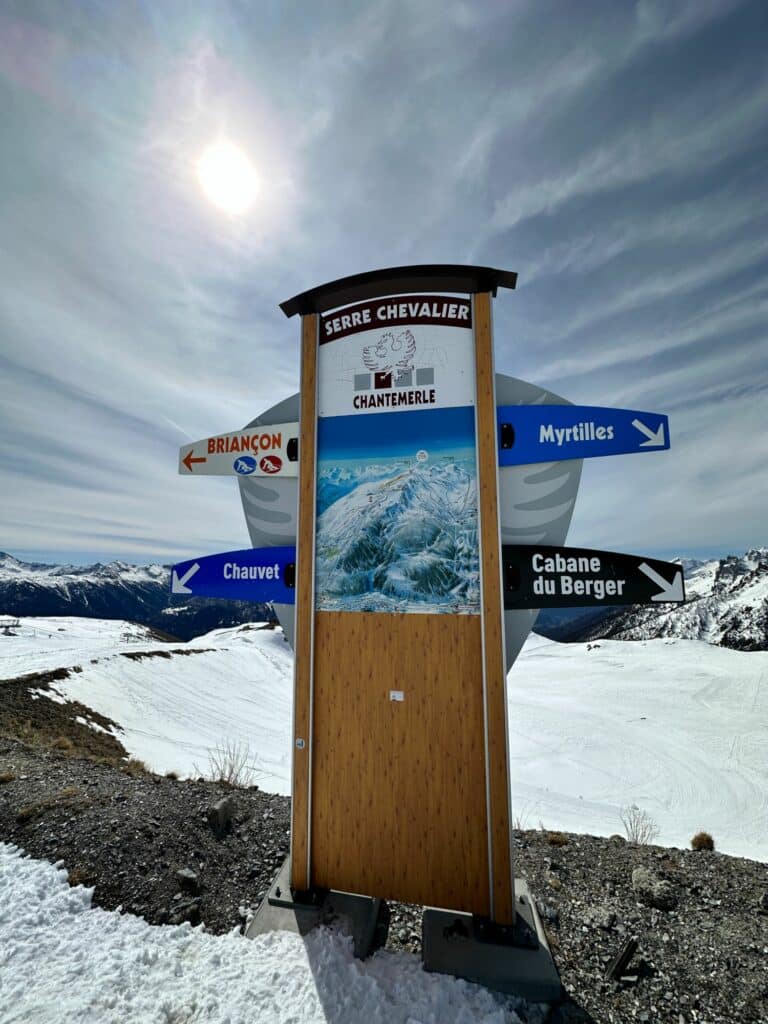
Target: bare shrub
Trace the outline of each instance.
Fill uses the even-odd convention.
[[[529,800],[523,801],[517,814],[512,818],[512,826],[514,830],[521,831],[526,831],[528,828],[528,824],[531,816],[537,808],[537,801]]]
[[[8,771],[0,773],[0,784],[6,784],[14,781],[17,777],[14,772]]]
[[[125,762],[121,766],[121,770],[125,773],[135,778],[136,777],[149,774],[146,764],[141,759],[132,758]]]
[[[72,807],[80,795],[80,791],[74,785],[64,788],[56,794],[24,807],[19,810],[16,816],[17,823],[25,823],[42,816],[50,810],[59,807]]]
[[[247,788],[253,785],[254,773],[249,764],[251,753],[249,744],[228,740],[218,744],[214,749],[209,750],[209,766],[207,772],[200,772],[196,765],[195,769],[209,781],[216,782],[239,788]]]
[[[564,833],[556,831],[551,831],[547,833],[547,841],[549,845],[561,847],[568,844],[568,838]]]
[[[97,880],[96,874],[90,869],[82,867],[75,867],[74,869],[70,869],[68,873],[68,882],[71,887],[80,885],[88,887],[93,887]]]
[[[63,735],[61,735],[54,740],[51,744],[52,749],[59,750],[66,752],[71,752],[75,746],[71,738]]]
[[[170,780],[177,781],[179,780],[179,776],[177,772],[172,770],[165,773],[165,778]]]
[[[645,811],[633,804],[622,809],[620,813],[620,818],[625,829],[628,842],[634,845],[648,845],[659,835],[659,830],[653,818]]]
[[[702,831],[695,834],[691,840],[691,846],[693,850],[700,851],[713,851],[715,848],[713,837],[708,832]]]

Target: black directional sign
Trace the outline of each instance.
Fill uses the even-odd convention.
[[[672,603],[681,603],[685,600],[683,574],[681,565],[638,556],[588,549],[526,545],[502,545],[502,556],[505,609]]]

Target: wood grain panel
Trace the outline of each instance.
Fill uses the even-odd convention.
[[[295,629],[293,766],[291,846],[291,884],[293,889],[302,891],[310,888],[309,843],[311,721],[313,592],[316,421],[317,316],[313,314],[302,317],[301,360],[301,389],[297,553]],[[304,739],[303,749],[296,748],[296,739]]]
[[[506,688],[505,674],[498,507],[496,418],[491,320],[491,297],[488,292],[475,295],[474,313],[477,401],[477,435],[481,553],[483,568],[482,610],[484,623],[487,726],[490,835],[492,870],[492,918],[499,923],[508,925],[514,921],[514,885],[511,855],[510,804],[508,766]]]
[[[490,912],[483,734],[481,627],[479,616],[318,612],[315,616],[315,684],[312,839],[312,884],[416,903],[427,903],[486,915]],[[403,690],[403,702],[390,701],[390,690]]]

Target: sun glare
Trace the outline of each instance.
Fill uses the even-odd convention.
[[[197,176],[204,193],[211,202],[229,214],[238,215],[245,213],[251,207],[258,189],[258,180],[252,164],[245,152],[234,144],[224,141],[218,141],[205,149],[197,163]]]

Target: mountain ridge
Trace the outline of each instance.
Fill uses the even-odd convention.
[[[608,639],[633,641],[666,638],[701,640],[720,646],[743,651],[768,651],[768,547],[753,547],[739,555],[729,554],[723,558],[709,560],[681,559],[685,575],[686,601],[683,605],[636,605],[611,609],[596,623],[575,622],[560,629],[557,639],[568,642]]]
[[[253,602],[198,598],[191,601],[184,595],[171,595],[169,582],[171,567],[157,563],[141,566],[119,561],[81,566],[26,562],[6,552],[0,552],[0,613],[16,616],[74,616],[105,619],[121,619],[150,626],[181,640],[190,640],[213,629],[237,625],[257,619],[274,619],[268,605]]]

